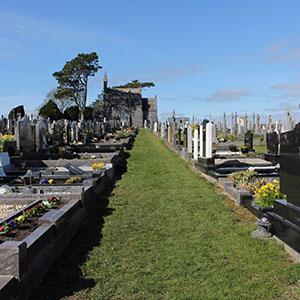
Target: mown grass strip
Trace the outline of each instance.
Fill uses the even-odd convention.
[[[300,295],[296,283],[300,276],[300,265],[291,264],[282,248],[272,241],[253,240],[250,235],[255,226],[238,222],[225,203],[223,196],[215,191],[214,186],[190,170],[186,162],[182,161],[147,130],[140,130],[128,162],[128,172],[118,184],[109,200],[109,208],[113,210],[112,215],[106,216],[102,233],[103,237],[99,246],[94,248],[83,267],[85,279],[94,279],[96,285],[90,289],[77,294],[79,298],[98,299],[253,299],[299,299]]]

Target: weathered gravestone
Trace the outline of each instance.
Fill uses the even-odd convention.
[[[35,151],[35,130],[34,126],[27,116],[26,116],[21,119],[21,120],[17,121],[16,133],[16,137],[17,149],[20,153],[30,153]]]
[[[60,146],[64,144],[64,121],[60,120],[59,121],[53,122],[53,130],[52,141],[54,145]]]
[[[47,126],[45,120],[42,118],[40,118],[36,121],[35,126],[35,137],[36,139],[35,144],[35,148],[36,152],[38,152],[46,149],[47,147],[47,140],[46,136],[47,130]]]
[[[274,206],[273,212],[267,213],[275,230],[275,235],[277,236],[291,247],[300,253],[300,173],[300,153],[299,149],[300,145],[300,122],[294,130],[280,134],[280,182],[281,192],[287,196],[287,200],[276,200]]]

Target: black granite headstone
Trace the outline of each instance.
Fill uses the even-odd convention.
[[[267,133],[266,137],[267,151],[268,154],[272,154],[276,155],[280,152],[278,152],[279,148],[279,135],[275,132],[271,132],[273,133]]]
[[[253,148],[253,133],[252,133],[249,131],[248,130],[244,137],[244,145],[248,150],[252,150]]]
[[[267,214],[275,230],[275,234],[286,243],[300,253],[300,155],[299,151],[300,139],[300,122],[294,130],[280,134],[280,186],[281,192],[287,196],[288,199],[276,200],[274,204],[274,211]]]

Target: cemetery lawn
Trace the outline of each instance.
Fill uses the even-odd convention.
[[[256,153],[258,154],[262,154],[267,153],[267,149],[266,144],[261,144],[263,145],[255,145],[253,146],[255,150]]]
[[[291,263],[282,248],[274,241],[253,240],[250,235],[255,226],[238,218],[226,203],[224,196],[217,192],[215,187],[190,169],[187,163],[182,160],[174,153],[165,147],[159,139],[143,128],[137,137],[134,148],[130,152],[128,171],[118,183],[109,199],[109,208],[113,210],[111,215],[105,217],[100,244],[91,251],[88,259],[82,266],[84,277],[95,282],[94,286],[89,289],[78,292],[75,297],[81,299],[223,299],[233,300],[252,299],[300,299],[300,269],[299,265]]]

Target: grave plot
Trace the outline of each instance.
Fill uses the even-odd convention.
[[[9,202],[12,207],[18,208],[10,212],[5,218],[1,219],[0,224],[0,244],[6,241],[16,240],[17,241],[23,240],[26,237],[38,227],[40,223],[39,219],[51,209],[58,209],[68,202],[64,199],[60,197],[51,196],[43,200],[42,199],[34,201],[35,200],[28,200],[28,204],[18,205],[11,203],[16,202],[20,202],[17,200],[1,199],[1,203],[6,203],[7,207]],[[25,203],[24,199],[22,202]]]
[[[37,200],[5,219],[1,221],[0,228],[0,274],[6,281],[2,281],[0,292],[1,297],[6,291],[7,287],[14,283],[14,289],[9,296],[14,297],[22,295],[22,299],[26,299],[33,290],[37,287],[41,280],[49,270],[54,262],[65,248],[72,237],[83,223],[86,217],[86,211],[80,197],[80,194],[69,194],[60,198],[56,197],[49,197]],[[17,282],[11,280],[16,277]]]
[[[237,204],[244,206],[259,218],[264,217],[266,213],[273,210],[273,205],[275,200],[280,198],[282,194],[280,193],[279,182],[277,177],[259,177],[255,170],[243,170],[245,171],[234,172],[229,175],[224,181],[221,181],[225,191],[235,200]],[[270,198],[268,202],[268,197]]]

